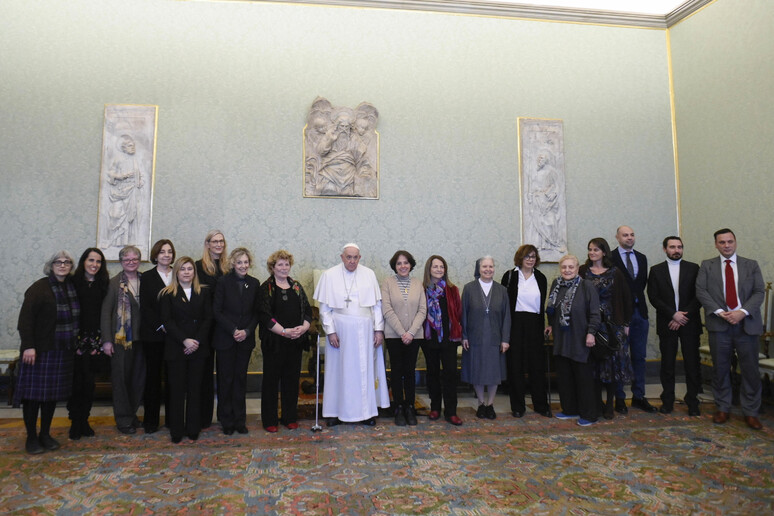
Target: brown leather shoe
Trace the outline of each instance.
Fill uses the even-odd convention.
[[[718,411],[714,414],[713,418],[713,422],[716,424],[722,424],[728,421],[729,417],[729,412]]]
[[[745,416],[745,421],[747,425],[751,428],[755,430],[759,430],[763,427],[761,423],[757,417],[753,416]]]

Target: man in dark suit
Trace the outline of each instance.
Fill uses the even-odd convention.
[[[645,296],[645,289],[647,285],[647,258],[641,253],[633,249],[635,242],[634,230],[628,226],[621,226],[617,229],[616,236],[619,246],[612,253],[611,258],[614,264],[624,272],[634,304],[634,308],[628,336],[633,371],[632,390],[632,407],[636,407],[647,412],[657,412],[656,408],[649,403],[645,396],[645,376],[647,344],[649,327],[647,302]],[[615,410],[622,413],[627,413],[623,385],[619,384],[617,388]]]
[[[737,256],[736,251],[737,244],[733,230],[725,228],[714,232],[715,246],[722,256],[703,261],[697,278],[696,294],[705,311],[705,324],[709,334],[709,341],[713,364],[713,392],[717,410],[712,420],[717,424],[725,423],[729,418],[732,401],[732,390],[730,372],[732,354],[736,352],[742,380],[740,399],[745,420],[748,426],[757,430],[762,428],[758,415],[761,403],[761,384],[758,365],[758,340],[763,331],[762,318],[760,308],[765,296],[764,283],[758,262]]]
[[[675,364],[679,338],[681,344],[687,389],[685,399],[690,416],[700,416],[700,410],[697,396],[700,388],[700,359],[699,348],[702,329],[700,315],[700,304],[696,296],[696,280],[699,270],[698,264],[683,260],[683,244],[681,238],[676,236],[667,236],[662,243],[667,260],[654,266],[650,269],[647,292],[650,302],[656,310],[656,327],[660,342],[661,362],[660,376],[662,388],[660,413],[668,414],[672,412],[675,399]]]

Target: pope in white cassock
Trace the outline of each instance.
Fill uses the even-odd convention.
[[[343,247],[341,257],[342,263],[325,271],[320,278],[313,296],[320,304],[319,310],[326,336],[323,417],[328,418],[328,427],[343,422],[361,422],[374,426],[379,407],[386,408],[390,406],[382,347],[384,323],[381,306],[381,291],[374,272],[369,268],[358,265],[361,257],[359,247],[352,242]]]

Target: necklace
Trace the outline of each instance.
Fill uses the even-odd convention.
[[[345,290],[347,295],[345,299],[346,306],[348,309],[349,304],[352,300],[350,294],[353,288],[356,283],[356,277],[357,271],[354,272],[353,276],[353,280],[350,286],[347,288],[346,275],[342,270],[343,281],[344,279]]]
[[[481,292],[484,303],[486,315],[490,313],[491,295],[491,289],[489,295],[484,294],[483,289],[482,287]]]
[[[409,292],[410,286],[410,277],[403,278],[399,276],[396,276],[397,282],[400,290],[403,295],[404,299],[407,298]]]

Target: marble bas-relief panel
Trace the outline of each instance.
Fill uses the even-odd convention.
[[[303,193],[304,197],[321,197],[379,199],[379,134],[376,130],[379,118],[378,110],[372,105],[366,102],[361,103],[354,109],[347,107],[334,107],[326,98],[318,97],[311,106],[304,129],[304,174]]]

